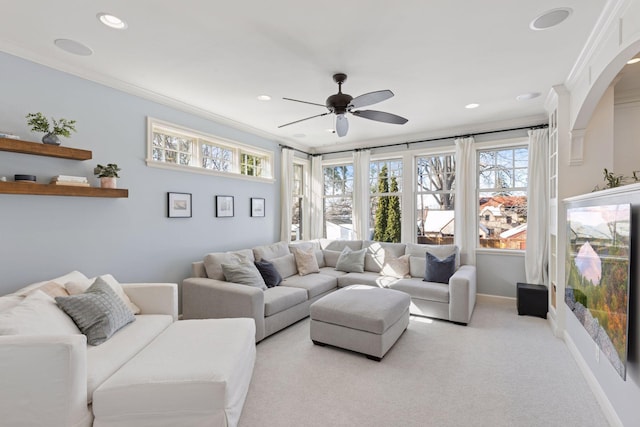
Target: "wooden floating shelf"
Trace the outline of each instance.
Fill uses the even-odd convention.
[[[50,184],[43,184],[24,182],[0,182],[0,194],[40,195],[63,196],[92,197],[115,198],[128,198],[128,189],[114,189],[95,187],[90,187],[70,186]]]
[[[0,138],[0,151],[4,151],[43,156],[77,160],[88,160],[92,158],[92,152],[88,150],[52,145],[34,142],[19,140],[4,138]]]

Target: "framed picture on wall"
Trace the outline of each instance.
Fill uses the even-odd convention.
[[[168,218],[188,218],[192,217],[192,193],[182,193],[168,192]]]
[[[251,198],[251,217],[264,217],[265,215],[265,199],[263,198]]]
[[[233,196],[215,196],[216,208],[216,217],[234,217],[234,200]]]

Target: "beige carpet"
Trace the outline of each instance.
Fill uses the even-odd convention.
[[[257,360],[251,385],[240,421],[240,427],[339,426],[457,426],[523,426],[602,427],[608,424],[596,400],[564,343],[553,336],[545,319],[517,315],[514,300],[482,299],[477,304],[471,323],[465,327],[441,321],[412,317],[409,327],[381,362],[371,361],[362,355],[330,347],[314,346],[310,340],[308,318],[266,339],[257,345]]]

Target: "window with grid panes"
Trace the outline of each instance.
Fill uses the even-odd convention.
[[[422,156],[416,157],[416,215],[417,238],[418,243],[435,244],[452,244],[454,240],[454,215],[455,193],[455,154],[440,154],[442,155]]]
[[[323,226],[324,230],[324,236],[329,239],[354,239],[352,199],[353,187],[353,164],[346,164],[344,165],[323,166],[324,184],[323,206],[324,216]]]

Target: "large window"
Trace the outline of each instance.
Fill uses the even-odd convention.
[[[302,164],[294,163],[293,168],[292,209],[291,241],[301,240],[303,235],[303,216],[305,211],[304,206],[305,187],[304,176],[304,165]]]
[[[324,236],[329,239],[355,239],[355,234],[353,229],[352,206],[353,178],[353,164],[346,164],[344,165],[335,165],[323,167],[324,181],[324,194],[323,199],[324,209]]]
[[[486,248],[513,249],[526,249],[527,219],[528,150],[526,146],[515,147],[485,150],[478,150],[478,189],[479,203],[478,207],[479,227],[479,246]]]
[[[416,158],[416,213],[417,239],[418,243],[439,244],[450,244],[454,242],[455,164],[455,157],[452,153],[443,155],[421,156]]]
[[[371,206],[370,210],[371,214],[370,223],[373,227],[372,235],[368,237],[378,241],[395,242],[400,242],[401,238],[401,208],[402,178],[403,164],[401,159],[393,159],[391,160],[378,160],[370,162],[370,186],[371,196],[370,200]]]
[[[264,151],[250,146],[204,134],[174,125],[149,118],[148,122],[149,132],[147,165],[154,166],[181,168],[199,172],[212,173],[234,174],[244,176],[272,180],[272,153]]]

